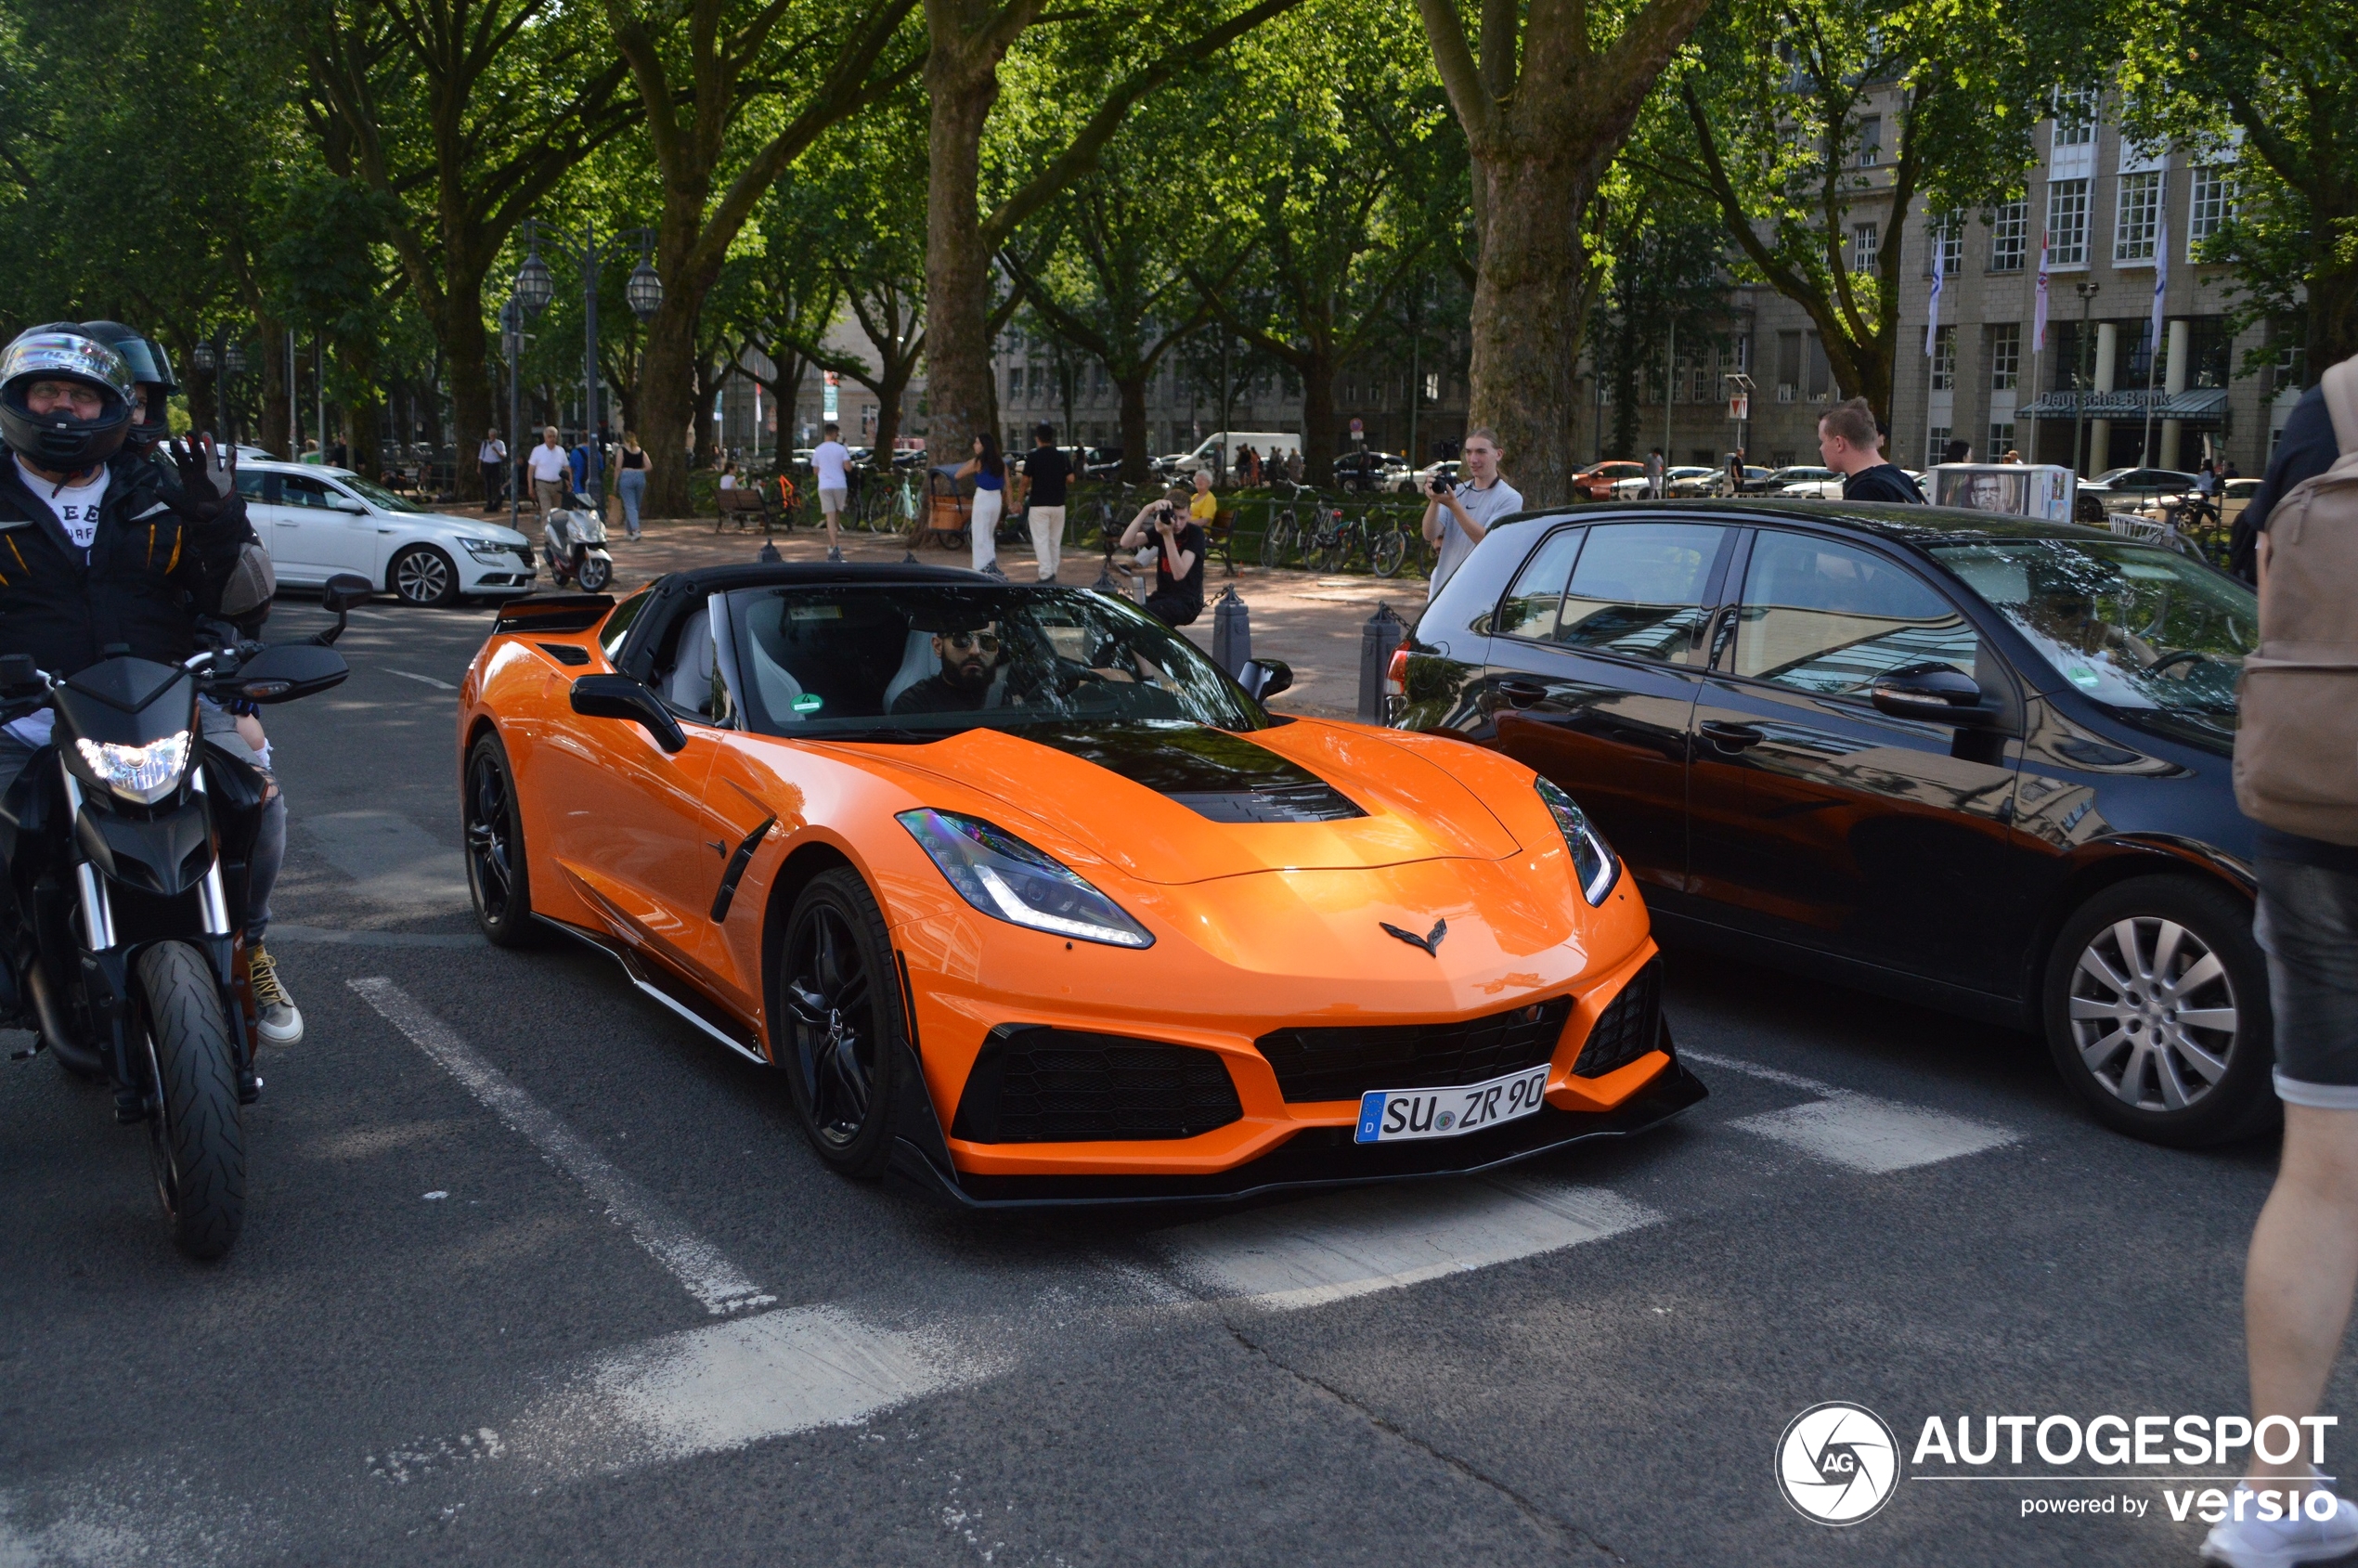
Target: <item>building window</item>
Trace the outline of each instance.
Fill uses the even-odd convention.
[[[1860,122],[1857,153],[1857,166],[1863,168],[1876,167],[1880,162],[1882,148],[1882,119],[1878,116],[1867,116]]]
[[[1955,276],[1961,266],[1963,227],[1963,215],[1954,213],[1930,218],[1926,226],[1925,276],[1931,276],[1933,267],[1938,266],[1942,276]]]
[[[2087,239],[2090,180],[2083,178],[2051,181],[2048,188],[2047,227],[2051,265],[2060,266],[2084,266],[2088,262]]]
[[[2017,200],[2000,204],[1991,214],[1991,234],[1990,270],[2003,272],[2022,270],[2026,264],[2028,227],[2028,200]]]
[[[2013,391],[2018,387],[2021,358],[2021,328],[2019,323],[2007,323],[1988,328],[1988,351],[1990,372],[1989,389],[1993,391]]]
[[[1874,272],[1877,263],[1879,241],[1878,225],[1872,223],[1854,225],[1850,267],[1853,272],[1864,274]]]
[[[1008,397],[1013,401],[1021,397],[1024,385],[1024,369],[1019,366],[1012,366],[1008,371]]]
[[[1950,426],[1930,426],[1927,430],[1927,445],[1924,461],[1926,467],[1937,465],[1942,460],[1943,451],[1950,437]]]
[[[2114,259],[2116,265],[2154,261],[2162,197],[2163,173],[2157,171],[2122,175],[2118,180]]]
[[[2232,168],[2226,165],[2210,165],[2193,168],[2187,234],[2187,260],[2200,260],[2199,248],[2234,214],[2230,182]]]
[[[1992,421],[1989,427],[1989,446],[1984,455],[1985,460],[1993,462],[2002,460],[2005,454],[2014,448],[2015,441],[2015,425],[2010,421]]]
[[[2053,145],[2057,148],[2090,145],[2095,140],[2098,94],[2093,88],[2073,91],[2058,90],[2054,99]]]
[[[1934,391],[1953,390],[1955,379],[1956,347],[1956,329],[1952,324],[1937,328],[1931,369],[1931,386]]]

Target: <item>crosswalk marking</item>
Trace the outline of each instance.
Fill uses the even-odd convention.
[[[1974,1154],[2017,1141],[2020,1135],[2011,1130],[1945,1113],[1919,1108],[1867,1095],[1849,1093],[1733,1121],[1730,1126],[1784,1144],[1835,1164],[1864,1173],[1882,1174]]]
[[[1211,1296],[1243,1299],[1271,1310],[1296,1310],[1561,1250],[1655,1223],[1665,1216],[1607,1189],[1509,1179],[1479,1180],[1342,1194],[1181,1227],[1162,1238],[1173,1270]]]

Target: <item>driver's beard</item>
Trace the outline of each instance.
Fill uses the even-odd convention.
[[[970,693],[978,692],[988,687],[992,678],[992,667],[980,660],[966,660],[953,667],[950,672],[951,683],[963,692]]]

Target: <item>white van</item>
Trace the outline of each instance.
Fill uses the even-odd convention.
[[[1298,433],[1261,432],[1222,432],[1209,436],[1190,452],[1171,455],[1162,460],[1166,472],[1174,478],[1191,478],[1195,472],[1218,460],[1221,473],[1233,473],[1238,451],[1249,445],[1266,461],[1273,448],[1280,453],[1301,448],[1303,440]]]

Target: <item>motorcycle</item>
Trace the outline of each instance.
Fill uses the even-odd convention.
[[[602,517],[588,498],[577,492],[570,495],[567,507],[551,510],[544,522],[544,552],[555,584],[560,587],[577,583],[583,591],[597,592],[606,588],[613,578],[613,560],[606,547],[606,527]]]
[[[214,643],[175,667],[117,654],[63,679],[38,670],[27,654],[0,656],[0,724],[48,711],[52,734],[0,800],[0,844],[16,901],[0,918],[6,962],[0,969],[0,1015],[30,1019],[40,1038],[19,1060],[47,1051],[74,1076],[112,1084],[118,1124],[146,1124],[153,1179],[175,1245],[192,1258],[216,1258],[230,1249],[242,1226],[247,1160],[241,1108],[255,1102],[263,1083],[254,1071],[257,1017],[242,949],[247,875],[266,795],[265,775],[224,749],[203,744],[199,695],[271,705],[310,696],[343,682],[349,667],[330,646],[348,626],[348,610],[373,591],[368,578],[341,574],[325,586],[335,626],[303,643],[241,642],[229,626],[205,623]]]

